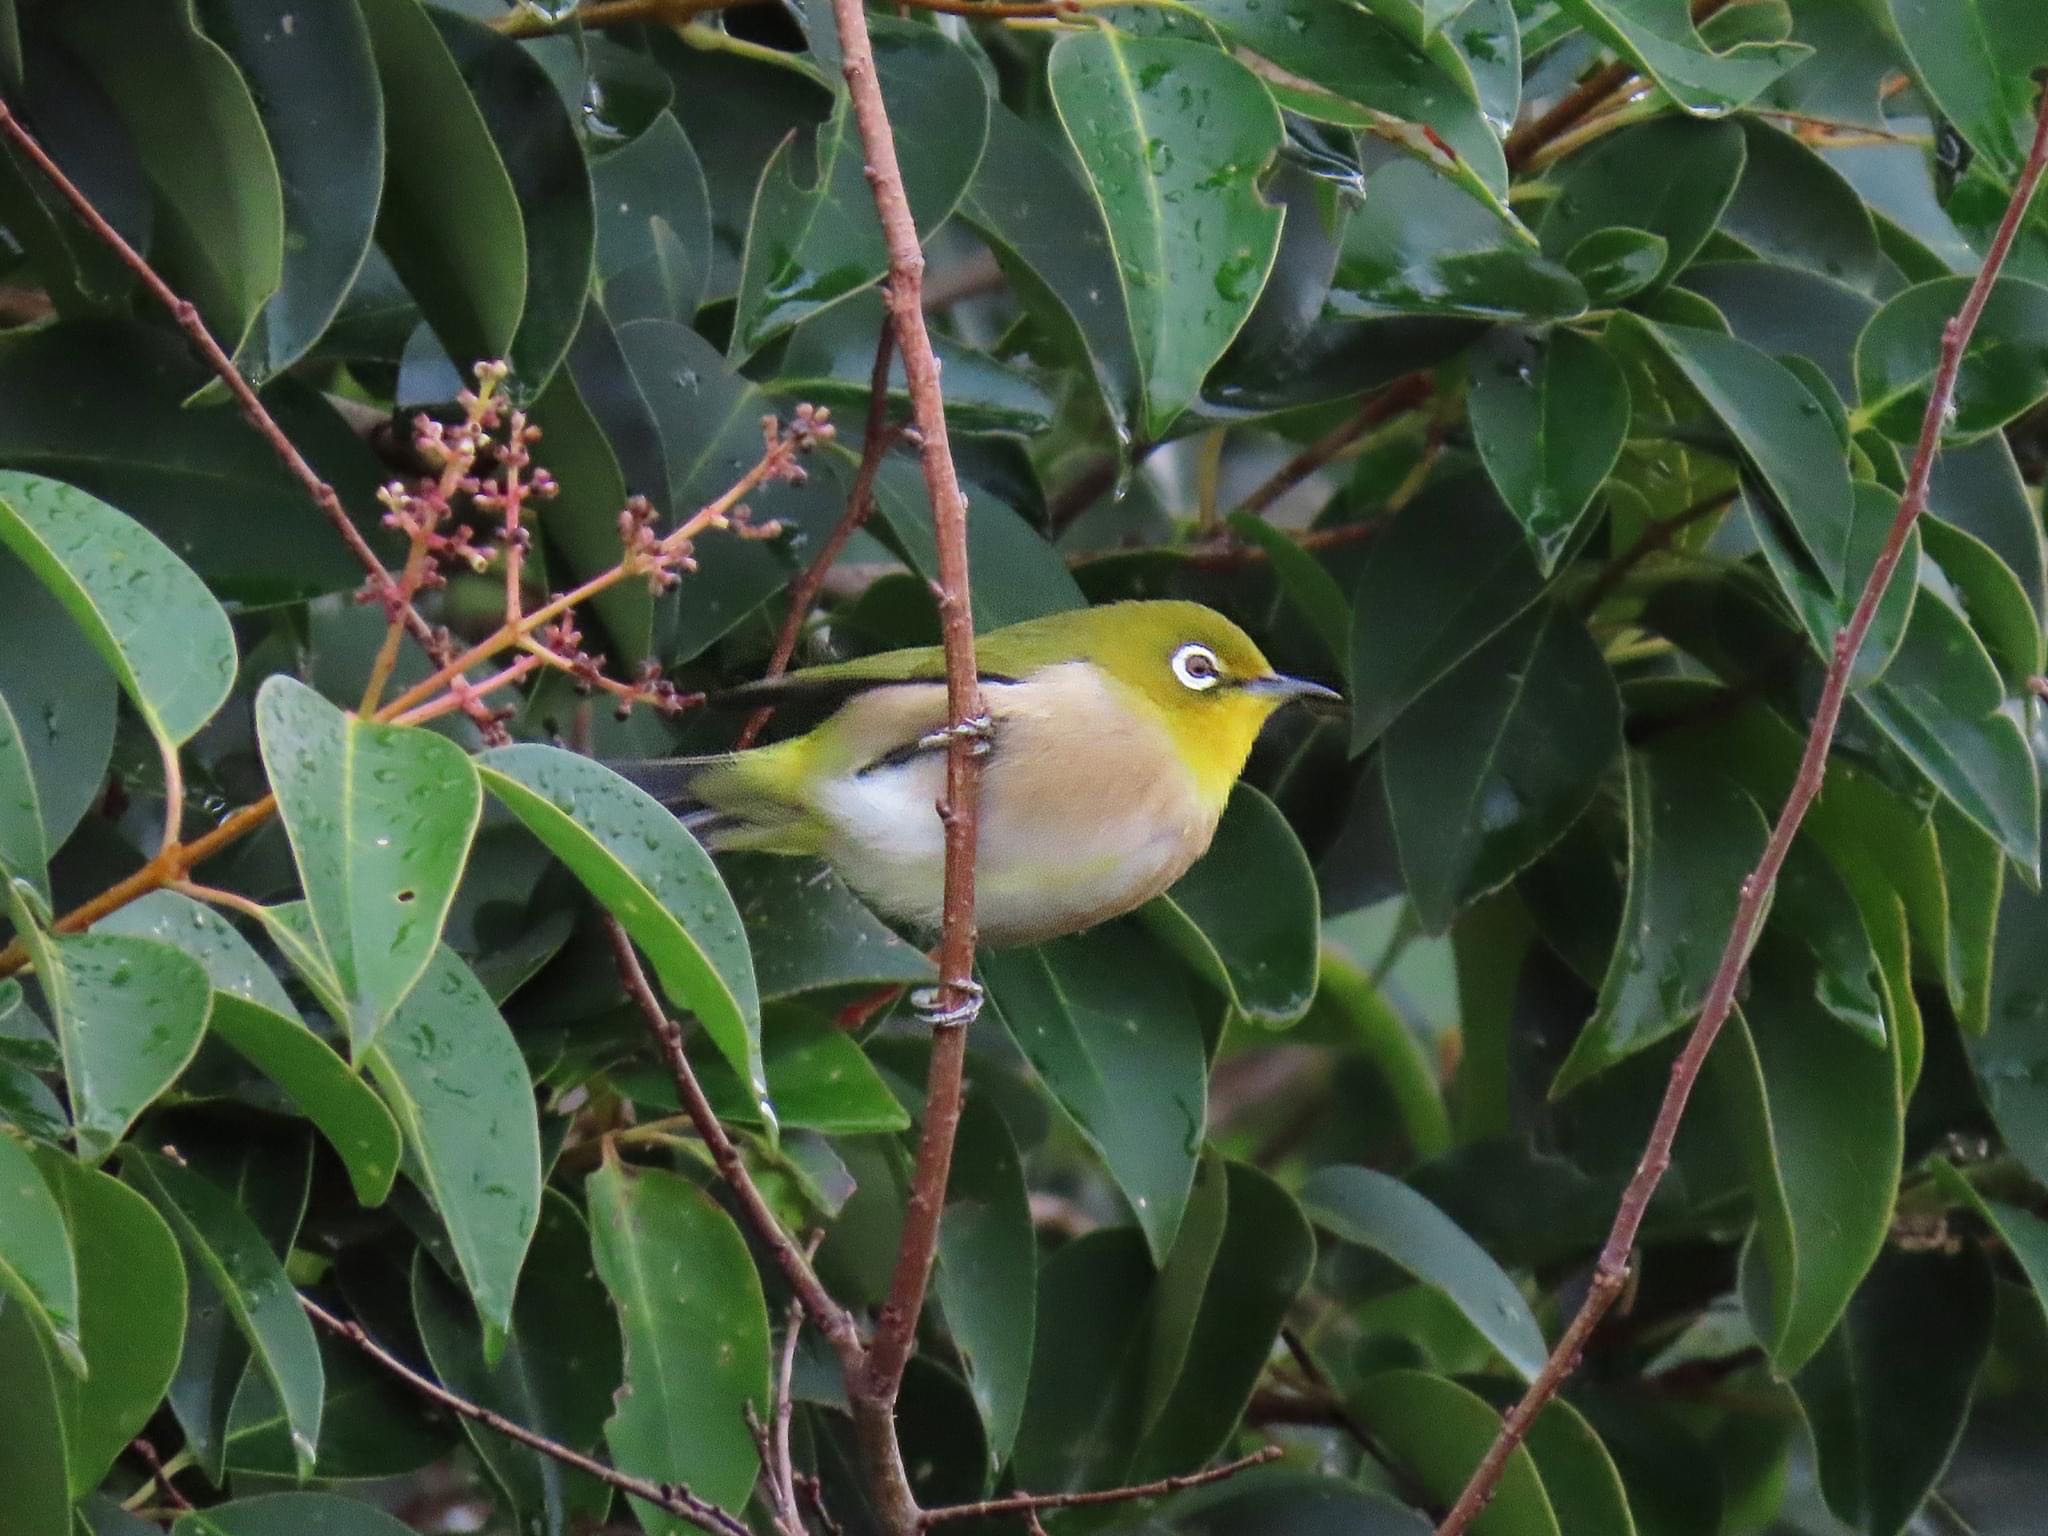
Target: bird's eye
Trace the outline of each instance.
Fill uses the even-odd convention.
[[[1221,680],[1221,668],[1215,653],[1200,643],[1189,643],[1180,647],[1172,656],[1171,665],[1176,678],[1186,687],[1195,691],[1203,691],[1216,687]]]

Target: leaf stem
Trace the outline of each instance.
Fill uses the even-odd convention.
[[[1758,863],[1741,887],[1737,908],[1698,1020],[1675,1062],[1637,1168],[1623,1192],[1612,1227],[1601,1249],[1587,1295],[1538,1375],[1512,1410],[1435,1536],[1462,1536],[1490,1502],[1513,1451],[1577,1365],[1586,1342],[1625,1286],[1637,1233],[1665,1170],[1690,1096],[1728,1014],[1783,863],[1799,828],[1824,783],[1828,755],[1848,693],[1849,675],[1923,508],[1963,356],[2048,164],[2048,91],[2042,92],[2031,149],[1991,245],[1958,313],[1946,325],[1936,372],[1899,510],[1847,624],[1838,634],[1797,774]]]

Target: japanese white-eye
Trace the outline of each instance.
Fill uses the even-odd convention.
[[[1183,601],[1130,601],[1045,616],[985,633],[975,643],[989,726],[979,794],[975,911],[983,944],[1030,944],[1091,926],[1142,905],[1171,886],[1208,847],[1233,786],[1266,719],[1289,699],[1340,697],[1320,684],[1278,674],[1239,626],[1208,607]],[[921,930],[936,931],[942,904],[944,836],[935,807],[943,792],[948,712],[941,647],[895,650],[734,689],[731,702],[838,705],[815,729],[771,745],[722,755],[619,765],[669,803],[697,808],[687,819],[713,850],[752,850],[823,857],[875,909]]]

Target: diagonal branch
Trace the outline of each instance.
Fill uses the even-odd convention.
[[[1847,695],[1850,674],[1915,523],[1923,511],[1942,432],[1953,401],[1961,361],[2048,163],[2048,92],[2042,93],[2031,151],[1992,243],[1958,314],[1948,322],[1910,473],[1887,541],[1834,648],[1795,780],[1755,869],[1743,882],[1735,915],[1698,1021],[1676,1061],[1637,1169],[1625,1189],[1612,1227],[1601,1250],[1587,1296],[1534,1381],[1506,1416],[1501,1430],[1435,1536],[1462,1536],[1491,1500],[1515,1446],[1576,1366],[1590,1335],[1624,1288],[1637,1232],[1662,1176],[1693,1088],[1726,1018],[1791,843],[1824,782],[1828,755]]]
[[[443,1408],[655,1506],[715,1536],[751,1536],[745,1523],[679,1485],[658,1483],[628,1474],[516,1423],[490,1409],[464,1399],[419,1372],[377,1343],[359,1323],[336,1316],[302,1294],[297,1298],[312,1320],[362,1351],[379,1366]]]
[[[1149,1483],[1109,1489],[1051,1494],[1020,1494],[966,1504],[947,1506],[925,1512],[921,1517],[920,1530],[958,1521],[991,1518],[1013,1514],[1034,1515],[1055,1510],[1089,1507],[1155,1498],[1228,1479],[1242,1472],[1280,1459],[1284,1452],[1277,1446],[1269,1445],[1249,1455],[1221,1465],[1192,1473],[1166,1477]]]
[[[938,364],[924,318],[922,282],[925,265],[879,81],[863,0],[832,0],[847,83],[890,264],[885,292],[904,366],[934,520],[939,570],[938,602],[946,666],[950,737],[943,799],[938,809],[945,837],[943,914],[932,1049],[916,1164],[892,1281],[863,1370],[847,1384],[881,1522],[889,1536],[916,1536],[919,1513],[896,1434],[894,1410],[929,1282],[961,1108],[968,1026],[978,1011],[980,992],[972,977],[976,944],[974,909],[980,751],[985,750],[986,718],[977,673],[969,588],[965,503],[951,455]]]

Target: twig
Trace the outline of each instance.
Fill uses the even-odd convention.
[[[938,604],[946,664],[949,738],[944,796],[938,810],[944,829],[945,852],[939,987],[919,1144],[894,1273],[863,1371],[847,1382],[858,1434],[868,1463],[880,1523],[889,1536],[916,1536],[919,1512],[895,1432],[894,1411],[930,1277],[961,1108],[967,1027],[979,1010],[980,991],[972,976],[976,944],[974,910],[979,768],[986,722],[976,666],[966,536],[966,505],[952,460],[937,361],[926,325],[922,295],[924,262],[878,77],[863,0],[833,0],[846,80],[890,263],[885,292],[904,366],[934,523],[939,571]]]
[[[1892,527],[1848,622],[1837,637],[1795,780],[1756,868],[1742,884],[1736,912],[1698,1020],[1674,1064],[1639,1165],[1624,1191],[1612,1227],[1600,1252],[1588,1294],[1534,1381],[1506,1416],[1499,1434],[1437,1532],[1437,1536],[1461,1536],[1489,1503],[1515,1446],[1575,1367],[1591,1333],[1624,1288],[1637,1232],[1664,1172],[1691,1092],[1728,1013],[1778,875],[1801,823],[1823,785],[1829,752],[1844,704],[1851,672],[1915,523],[1925,508],[1930,480],[1963,357],[2048,163],[2048,92],[2042,93],[2031,150],[1992,243],[1960,309],[1944,329],[1941,351],[1908,478]]]
[[[1672,545],[1685,528],[1728,507],[1733,501],[1733,492],[1702,499],[1672,516],[1649,524],[1629,547],[1602,569],[1588,587],[1580,605],[1582,612],[1591,613],[1599,607],[1644,560]]]
[[[874,485],[886,453],[901,432],[890,428],[887,421],[888,377],[894,349],[894,320],[886,314],[878,332],[861,457],[846,507],[815,558],[790,587],[789,610],[763,676],[765,680],[782,676],[792,659],[806,619],[832,568],[850,540],[873,513]],[[752,745],[774,712],[772,704],[756,710],[745,724],[735,744],[737,751]]]
[[[1147,1483],[1112,1489],[1051,1494],[1022,1494],[965,1504],[947,1506],[922,1513],[919,1529],[956,1521],[1104,1505],[1158,1497],[1220,1481],[1279,1459],[1284,1453],[1279,1446],[1268,1445],[1249,1455],[1221,1465],[1193,1473],[1167,1477]]]
[[[375,597],[390,602],[397,591],[393,577],[344,510],[337,495],[296,449],[232,360],[211,335],[195,305],[179,296],[98,210],[5,104],[0,100],[0,131],[19,148],[101,242],[108,246],[179,325],[238,402],[244,416],[326,516],[368,574]],[[403,608],[407,629],[432,653],[436,647],[435,632],[409,603]]]
[[[1238,510],[1260,513],[1329,462],[1371,428],[1420,403],[1429,394],[1429,374],[1417,371],[1395,380],[1371,396],[1360,409],[1299,452],[1244,499]]]
[[[169,1467],[159,1456],[153,1444],[146,1437],[138,1437],[131,1442],[129,1449],[144,1465],[152,1482],[162,1497],[165,1507],[182,1512],[194,1509],[189,1499],[175,1487],[172,1478],[176,1464],[176,1457]]]
[[[1601,104],[1636,78],[1633,64],[1617,60],[1592,74],[1534,122],[1511,132],[1505,144],[1506,159],[1511,169],[1521,169],[1539,149],[1593,113]],[[1731,0],[1692,0],[1691,17],[1695,27],[1725,7]]]
[[[558,21],[522,8],[508,12],[494,24],[509,35],[522,38],[541,36],[572,24],[595,29],[634,24],[683,25],[708,12],[767,2],[763,0],[593,0]],[[1056,19],[1078,15],[1091,8],[1119,3],[1119,0],[897,0],[911,8],[966,17],[997,19]]]
[[[850,1377],[866,1358],[855,1320],[824,1289],[801,1249],[783,1226],[748,1172],[738,1149],[717,1118],[688,1059],[680,1029],[654,993],[624,928],[607,913],[603,919],[622,981],[656,1041],[677,1087],[682,1106],[758,1237],[768,1246],[793,1291],[838,1353]]]
[[[751,1427],[755,1432],[775,1523],[784,1536],[807,1536],[798,1499],[798,1477],[793,1460],[791,1434],[794,1410],[793,1383],[795,1359],[806,1311],[800,1297],[793,1297],[785,1313],[785,1327],[773,1388],[770,1422],[763,1427],[754,1419],[751,1403],[747,1407]],[[824,1234],[818,1230],[804,1243],[805,1259],[813,1259]]]
[[[359,1323],[340,1318],[302,1294],[298,1300],[311,1319],[360,1350],[378,1365],[445,1409],[644,1501],[717,1536],[751,1536],[747,1524],[677,1484],[664,1484],[633,1476],[516,1423],[487,1408],[459,1396],[420,1373],[377,1343]]]

